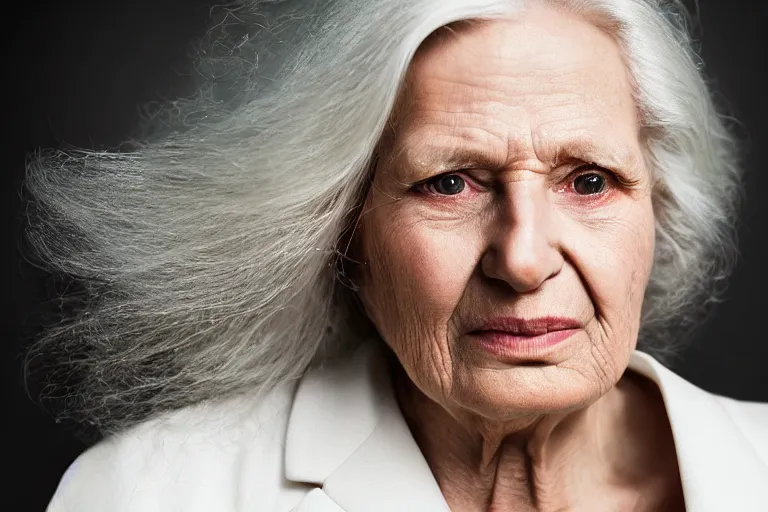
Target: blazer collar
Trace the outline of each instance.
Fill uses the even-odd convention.
[[[384,354],[377,343],[364,343],[352,358],[328,367],[310,371],[299,383],[288,425],[285,456],[285,476],[291,481],[313,484],[320,487],[310,492],[297,510],[317,512],[449,511],[448,507],[436,482],[399,409],[392,387]],[[687,382],[644,353],[634,352],[628,368],[653,380],[661,390],[675,441],[687,512],[719,512],[723,510],[762,511],[768,503],[768,470],[716,397]]]
[[[314,489],[298,510],[331,512],[341,510],[348,512],[437,511],[449,509],[433,476],[400,411],[392,388],[384,353],[375,342],[363,344],[351,360],[309,372],[300,382],[295,397],[287,431],[285,465],[286,479],[322,486],[323,494]]]
[[[687,511],[700,512],[713,512],[732,510],[756,512],[768,510],[768,468],[758,455],[754,447],[745,436],[730,414],[724,408],[723,401],[729,399],[710,394],[678,376],[647,354],[636,351],[632,357],[629,368],[653,380],[661,391],[673,434]]]

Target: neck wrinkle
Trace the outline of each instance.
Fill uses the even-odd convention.
[[[446,498],[464,505],[460,510],[508,510],[510,506],[517,510],[536,510],[540,504],[566,503],[569,499],[565,490],[567,481],[572,477],[573,459],[579,459],[579,473],[586,471],[595,472],[599,479],[606,468],[608,454],[599,435],[612,420],[604,417],[616,402],[611,391],[585,408],[565,413],[522,417],[515,421],[495,424],[447,410],[419,391],[402,370],[395,374],[396,397],[409,427]]]

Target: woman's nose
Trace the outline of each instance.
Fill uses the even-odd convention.
[[[535,184],[516,184],[506,197],[498,215],[494,216],[493,224],[490,228],[490,237],[488,246],[481,260],[482,271],[487,277],[504,281],[518,293],[530,292],[540,287],[547,279],[559,273],[565,261],[559,245],[557,221],[546,196],[546,192],[538,190]]]

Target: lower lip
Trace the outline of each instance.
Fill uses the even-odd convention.
[[[519,360],[534,359],[548,354],[552,348],[568,339],[582,329],[567,329],[554,331],[539,335],[531,336],[517,335],[499,331],[485,331],[472,334],[479,345],[491,354],[507,359]]]

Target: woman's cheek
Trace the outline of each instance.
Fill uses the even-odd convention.
[[[573,222],[565,245],[594,303],[596,311],[608,331],[622,338],[635,335],[641,312],[643,292],[650,274],[653,258],[653,218],[646,214],[642,204],[628,204],[613,212],[602,211],[604,218],[599,222]]]
[[[431,227],[429,221],[417,221],[404,226],[400,230],[395,227],[396,233],[386,241],[387,246],[384,250],[387,265],[392,273],[398,276],[405,289],[414,291],[417,295],[414,300],[434,307],[439,305],[454,306],[461,295],[472,272],[473,258],[472,251],[467,248],[473,241],[460,230],[454,229],[442,229]]]
[[[371,288],[379,297],[377,308],[389,312],[388,317],[395,316],[400,323],[416,321],[431,326],[445,324],[461,298],[478,259],[476,255],[477,231],[465,223],[444,223],[422,218],[412,209],[403,208],[399,211],[379,211],[374,222],[365,225],[369,248],[366,252],[371,256]]]

